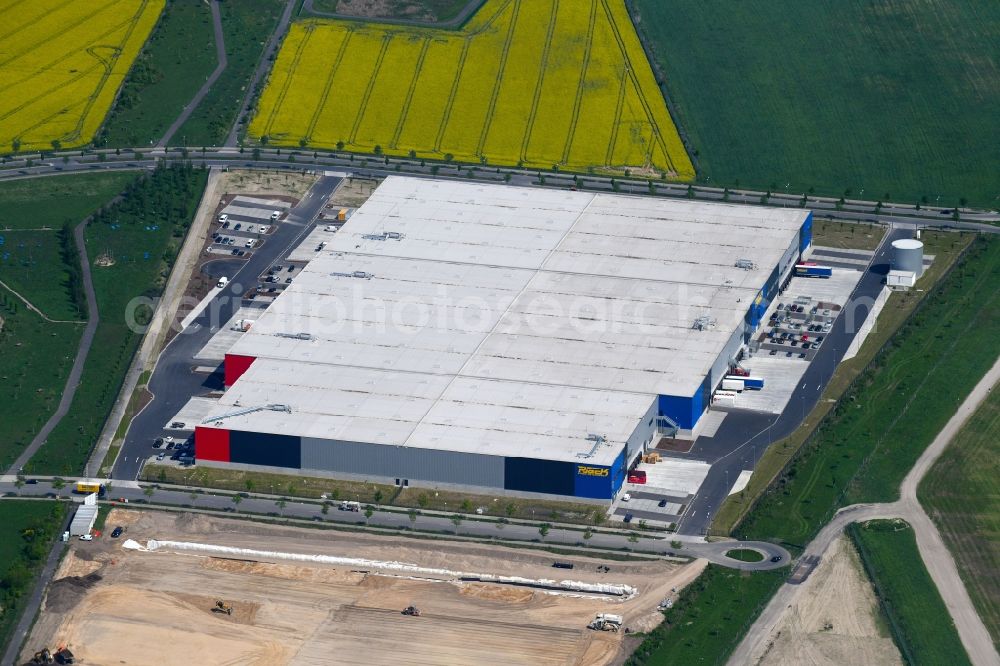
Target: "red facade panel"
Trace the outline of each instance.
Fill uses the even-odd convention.
[[[255,357],[235,354],[226,354],[224,364],[224,376],[225,386],[232,386],[252,364],[256,359]]]
[[[230,432],[224,429],[201,426],[195,426],[195,458],[199,460],[230,462]]]

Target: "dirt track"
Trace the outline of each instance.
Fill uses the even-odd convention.
[[[172,664],[231,663],[262,664],[496,664],[547,664],[609,664],[618,657],[624,635],[589,631],[584,626],[598,612],[620,613],[632,629],[650,629],[662,617],[654,608],[671,590],[692,580],[703,569],[700,563],[680,566],[663,562],[620,563],[609,560],[610,573],[598,573],[596,560],[482,545],[277,527],[200,516],[114,511],[108,525],[131,523],[126,536],[141,542],[153,538],[398,561],[460,571],[629,584],[640,590],[631,600],[549,594],[529,588],[377,574],[329,566],[226,559],[180,552],[140,552],[123,550],[119,539],[74,544],[73,554],[64,561],[26,647],[68,645],[85,663]],[[577,564],[572,572],[551,568],[555,557]],[[212,611],[217,599],[234,606],[233,616]],[[399,611],[412,603],[422,609],[420,618],[404,617]]]
[[[785,612],[782,622],[772,636],[764,655],[757,663],[768,666],[789,664],[838,666],[844,664],[863,666],[878,666],[902,663],[898,650],[881,622],[874,592],[851,545],[843,535],[833,543],[819,566],[802,586],[802,592]]]

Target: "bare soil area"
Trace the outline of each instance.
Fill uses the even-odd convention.
[[[818,665],[841,666],[845,664],[879,666],[902,663],[900,655],[881,619],[873,589],[864,573],[857,555],[847,539],[841,535],[832,545],[818,567],[805,582],[796,602],[790,606],[768,642],[766,652],[756,663],[763,665]]]
[[[609,664],[622,659],[623,634],[590,631],[585,627],[598,611],[622,614],[631,630],[648,630],[662,619],[655,605],[698,575],[704,563],[681,565],[661,561],[628,563],[559,555],[558,560],[574,562],[574,570],[552,569],[553,554],[480,544],[272,526],[200,515],[114,510],[107,523],[128,525],[127,537],[143,543],[150,539],[185,541],[286,552],[367,558],[463,572],[629,584],[639,592],[627,600],[590,595],[550,594],[532,588],[463,581],[454,576],[379,572],[377,565],[359,569],[298,562],[230,559],[181,551],[140,552],[122,549],[123,540],[102,539],[89,543],[75,542],[48,594],[25,650],[32,652],[40,646],[68,645],[84,664],[191,664],[214,663],[269,664]],[[421,617],[403,616],[401,610],[412,603],[421,609]],[[232,616],[214,609],[219,600],[233,605]],[[596,569],[600,562],[611,569],[605,574]]]

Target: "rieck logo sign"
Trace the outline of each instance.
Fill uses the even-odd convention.
[[[578,465],[578,475],[600,477],[605,477],[609,476],[610,469],[606,468],[594,467],[590,466]]]

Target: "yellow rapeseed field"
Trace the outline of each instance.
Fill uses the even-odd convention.
[[[128,70],[159,17],[166,0],[0,0],[0,14],[4,19],[4,26],[0,27],[0,152],[51,149],[54,144],[69,147],[88,143],[102,123]]]
[[[694,178],[694,170],[673,123],[622,0],[488,0],[461,32],[348,21],[309,20],[295,23],[286,38],[249,129],[250,137],[278,145],[333,148],[341,144],[348,150],[426,157],[440,160],[449,155],[459,161],[547,168],[657,171],[682,180]]]

